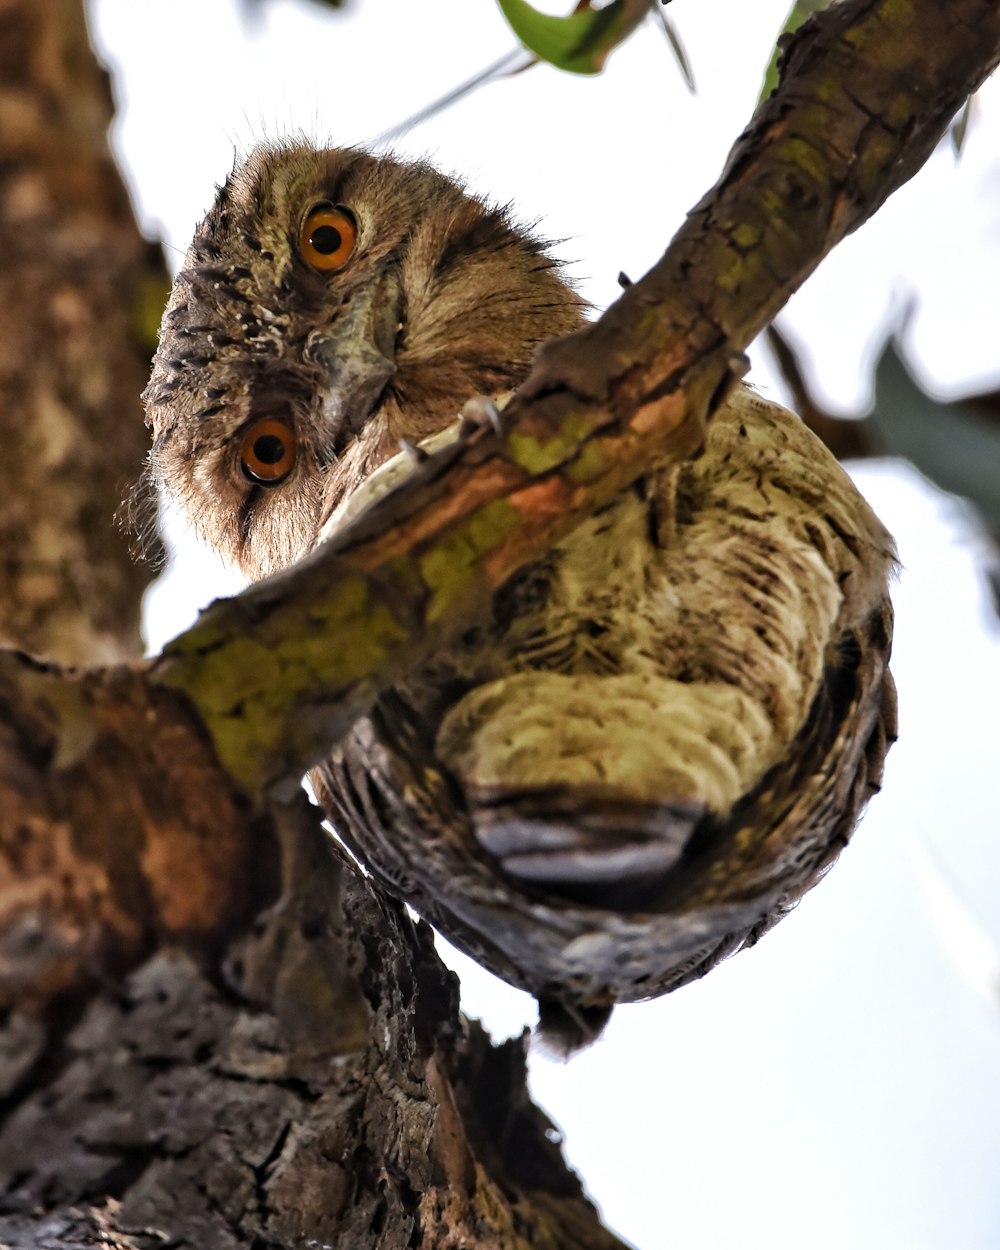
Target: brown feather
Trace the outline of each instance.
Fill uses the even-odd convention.
[[[730,952],[756,941],[820,877],[846,843],[868,797],[879,787],[885,751],[895,735],[895,703],[890,673],[892,541],[833,457],[793,415],[740,388],[711,421],[702,453],[688,464],[650,474],[500,590],[483,625],[382,696],[312,777],[339,834],[373,874],[486,967],[539,997],[542,1031],[569,1050],[596,1037],[615,1003],[656,996],[703,974]],[[322,152],[290,146],[259,149],[226,183],[192,243],[171,298],[146,399],[154,437],[150,476],[176,498],[197,530],[252,578],[297,560],[406,472],[422,439],[442,440],[471,395],[498,395],[524,379],[536,343],[579,326],[584,307],[531,234],[436,171],[353,150]],[[298,252],[298,227],[316,203],[343,206],[357,222],[357,249],[338,273],[314,273]],[[280,486],[255,485],[240,468],[239,451],[250,424],[269,417],[295,432],[298,459]]]

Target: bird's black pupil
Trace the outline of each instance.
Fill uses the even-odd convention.
[[[337,252],[342,244],[342,236],[336,228],[330,225],[321,225],[314,230],[310,237],[310,243],[314,250],[323,255],[331,255]]]
[[[262,464],[271,465],[279,463],[285,454],[285,445],[277,435],[269,434],[258,437],[253,444],[254,457]]]

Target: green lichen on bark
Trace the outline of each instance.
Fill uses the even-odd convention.
[[[506,439],[507,451],[511,458],[532,475],[540,475],[564,463],[576,453],[582,442],[588,438],[599,423],[600,414],[589,409],[572,409],[561,417],[558,429],[551,437],[543,438],[536,433],[512,429]]]
[[[484,581],[481,571],[483,557],[501,548],[521,526],[522,520],[517,510],[507,500],[495,500],[483,506],[448,533],[429,551],[420,557],[419,570],[422,581],[432,595],[427,610],[427,621],[432,622],[440,620],[457,604],[469,604],[470,597],[484,593]]]
[[[695,210],[658,273],[625,296],[603,324],[564,351],[544,354],[533,401],[511,404],[515,446],[520,408],[532,431],[516,476],[504,454],[454,463],[459,475],[414,498],[410,524],[393,513],[394,542],[381,549],[385,526],[347,551],[333,549],[277,587],[260,587],[214,610],[152,666],[92,673],[69,693],[50,688],[76,679],[8,655],[0,666],[14,784],[2,804],[15,879],[4,900],[24,906],[0,925],[0,966],[17,967],[51,996],[99,975],[102,987],[84,1015],[65,1013],[58,1048],[32,1056],[0,1123],[0,1189],[28,1215],[0,1216],[0,1243],[35,1245],[57,1225],[60,1244],[128,1244],[149,1234],[179,1244],[367,1245],[377,1222],[385,1250],[500,1246],[603,1250],[619,1244],[601,1229],[557,1157],[540,1185],[544,1124],[528,1123],[523,1071],[498,1081],[495,1049],[456,1017],[449,984],[430,959],[429,939],[403,912],[357,890],[344,907],[310,860],[300,877],[321,889],[314,906],[293,908],[268,944],[274,989],[263,993],[264,976],[234,994],[231,977],[254,962],[246,948],[215,978],[180,950],[165,915],[255,941],[273,839],[230,788],[199,729],[207,724],[216,752],[251,790],[276,760],[291,775],[357,714],[375,689],[458,629],[470,586],[487,595],[496,567],[508,573],[548,547],[557,528],[541,507],[570,506],[563,527],[606,499],[609,486],[648,469],[651,453],[670,454],[680,420],[695,427],[750,338],[836,242],[921,164],[958,102],[996,64],[1000,22],[996,4],[843,0],[788,49],[794,81],[753,123],[716,191]],[[811,130],[793,114],[820,90],[837,140],[817,149],[831,162],[815,184],[834,208],[826,217],[791,199],[773,161],[775,136]],[[317,979],[308,946],[342,947],[347,933],[374,1013],[368,1054],[345,1066],[340,1048],[361,1045],[365,1016],[331,1042],[329,1027],[345,1001],[363,1006],[355,985],[341,1001]],[[437,575],[442,616],[427,628],[429,589],[418,562],[448,530],[433,522],[468,523],[461,576]],[[502,510],[480,522],[493,497],[481,486],[458,493],[481,468],[497,497],[539,494],[539,513],[506,533]],[[479,1160],[468,1191],[452,1183],[428,1123],[450,1115],[457,1152]],[[151,910],[171,940],[127,984],[120,973],[152,941]],[[762,269],[734,268],[728,290],[712,273],[738,247],[761,250]],[[282,1001],[297,1024],[315,1022],[319,1045],[308,1051],[282,1034]],[[831,77],[823,65],[850,52],[851,32],[860,62]],[[64,833],[73,818],[91,833],[83,853]],[[582,413],[576,435],[564,425],[569,405]],[[847,106],[842,88],[848,78],[861,106]],[[11,457],[24,496],[24,457]],[[880,67],[891,67],[897,81],[879,86]],[[316,827],[316,861],[330,850]],[[88,471],[73,460],[74,482],[88,482]],[[444,1079],[428,1081],[427,1052]],[[284,958],[285,942],[298,944],[297,961]],[[33,19],[49,7],[20,4]],[[26,950],[24,931],[44,946]]]
[[[922,5],[917,23],[912,3],[883,2],[833,6],[802,27],[785,54],[781,87],[762,107],[736,145],[718,186],[691,212],[662,261],[593,325],[540,351],[525,395],[515,395],[505,412],[510,426],[487,473],[468,485],[485,464],[461,449],[435,490],[414,494],[412,545],[396,517],[396,538],[388,559],[359,544],[338,568],[319,557],[310,572],[325,568],[326,591],[292,572],[280,610],[254,608],[217,610],[169,649],[155,678],[186,692],[204,717],[222,759],[249,789],[282,768],[308,767],[330,743],[309,738],[346,727],[380,688],[468,622],[477,602],[484,612],[501,573],[508,577],[650,465],[694,448],[700,424],[724,392],[742,351],[836,242],[865,219],[879,201],[917,169],[951,116],[945,101],[975,87],[1000,58],[1000,14],[983,0],[964,0],[946,10]],[[534,497],[537,514],[523,512],[532,482],[552,486]]]
[[[246,609],[235,600],[215,603],[194,627],[167,646],[155,680],[183,692],[198,710],[224,767],[252,795],[273,772],[268,763],[294,728],[296,710],[306,696],[318,690],[335,691],[345,699],[352,688],[382,672],[405,646],[410,631],[385,602],[374,598],[363,575],[342,576],[309,601],[282,603],[274,613],[251,613],[244,630],[233,629],[234,620]]]

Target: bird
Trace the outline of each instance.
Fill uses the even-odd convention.
[[[599,1037],[616,1004],[653,998],[702,976],[733,951],[753,945],[830,868],[882,780],[884,757],[897,732],[891,671],[893,540],[834,456],[796,415],[739,383],[708,422],[701,450],[679,465],[655,466],[493,594],[476,625],[384,691],[310,776],[333,829],[372,877],[490,971],[537,997],[541,1039],[568,1055]],[[233,169],[197,230],[172,288],[144,401],[153,439],[146,472],[151,487],[174,500],[196,532],[252,581],[278,573],[342,531],[430,448],[462,436],[461,413],[476,395],[498,404],[528,376],[538,344],[584,327],[590,310],[536,232],[430,164],[357,148],[322,148],[294,141],[261,144]]]

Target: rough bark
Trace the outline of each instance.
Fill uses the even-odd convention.
[[[149,682],[145,666],[73,672],[10,652],[0,653],[0,1246],[288,1246],[309,1239],[344,1246],[616,1247],[547,1135],[552,1128],[527,1098],[521,1042],[498,1049],[458,1016],[456,986],[435,956],[428,929],[370,890],[334,853],[305,799],[257,812],[219,766],[212,745],[184,697]],[[165,295],[163,260],[140,240],[104,142],[111,115],[106,79],[89,55],[79,0],[40,5],[0,2],[0,164],[6,177],[0,203],[0,429],[7,454],[0,465],[0,531],[8,557],[0,567],[0,632],[9,641],[68,662],[105,662],[137,655],[139,601],[149,572],[134,566],[111,519],[147,444],[138,405],[151,343],[134,330],[150,288]]]
[[[296,1246],[311,1241],[337,1247],[614,1247],[525,1094],[521,1043],[495,1049],[458,1015],[454,980],[434,957],[429,934],[339,858],[296,788],[298,777],[387,681],[476,616],[492,589],[657,458],[692,451],[713,404],[740,370],[739,353],[835,242],[860,223],[921,163],[961,100],[1000,59],[1000,13],[982,0],[957,0],[942,11],[928,0],[847,0],[803,29],[787,51],[783,84],[740,139],[716,189],[697,207],[660,264],[589,331],[546,348],[500,433],[479,425],[304,567],[218,606],[154,664],[75,674],[10,653],[0,656],[0,1083],[0,1243],[15,1246]],[[103,578],[108,551],[84,546],[74,552],[75,576],[89,579],[92,615],[74,626],[93,654],[120,602]],[[7,632],[42,647],[67,629],[55,591],[38,596],[28,619],[21,590],[0,596]],[[6,542],[28,549],[52,484],[21,475]],[[36,6],[8,3],[0,11],[28,23]],[[49,106],[36,123],[58,129],[63,113]],[[49,316],[45,300],[25,304],[24,319]],[[87,415],[92,390],[62,401]],[[98,355],[122,350],[106,330]],[[13,437],[31,437],[6,409]],[[64,262],[87,290],[86,268]]]
[[[0,445],[0,596],[4,609],[0,640],[72,663],[111,662],[140,655],[138,600],[152,573],[131,558],[125,538],[108,525],[146,450],[138,397],[148,374],[156,309],[169,283],[160,252],[142,240],[106,143],[112,108],[107,79],[90,54],[80,0],[1,0],[0,5],[0,245]]]
[[[414,926],[401,907],[376,894],[334,853],[303,797],[279,813],[272,831],[285,850],[285,893],[250,931],[230,942],[224,960],[167,943],[111,992],[93,994],[62,1016],[19,1093],[10,1098],[0,1131],[0,1243],[17,1247],[93,1245],[111,1232],[122,1247],[189,1246],[200,1250],[321,1244],[339,1247],[482,1247],[612,1250],[621,1244],[603,1228],[547,1134],[552,1128],[527,1098],[521,1042],[494,1049],[482,1031],[460,1020],[455,979],[438,962],[427,926]]]

